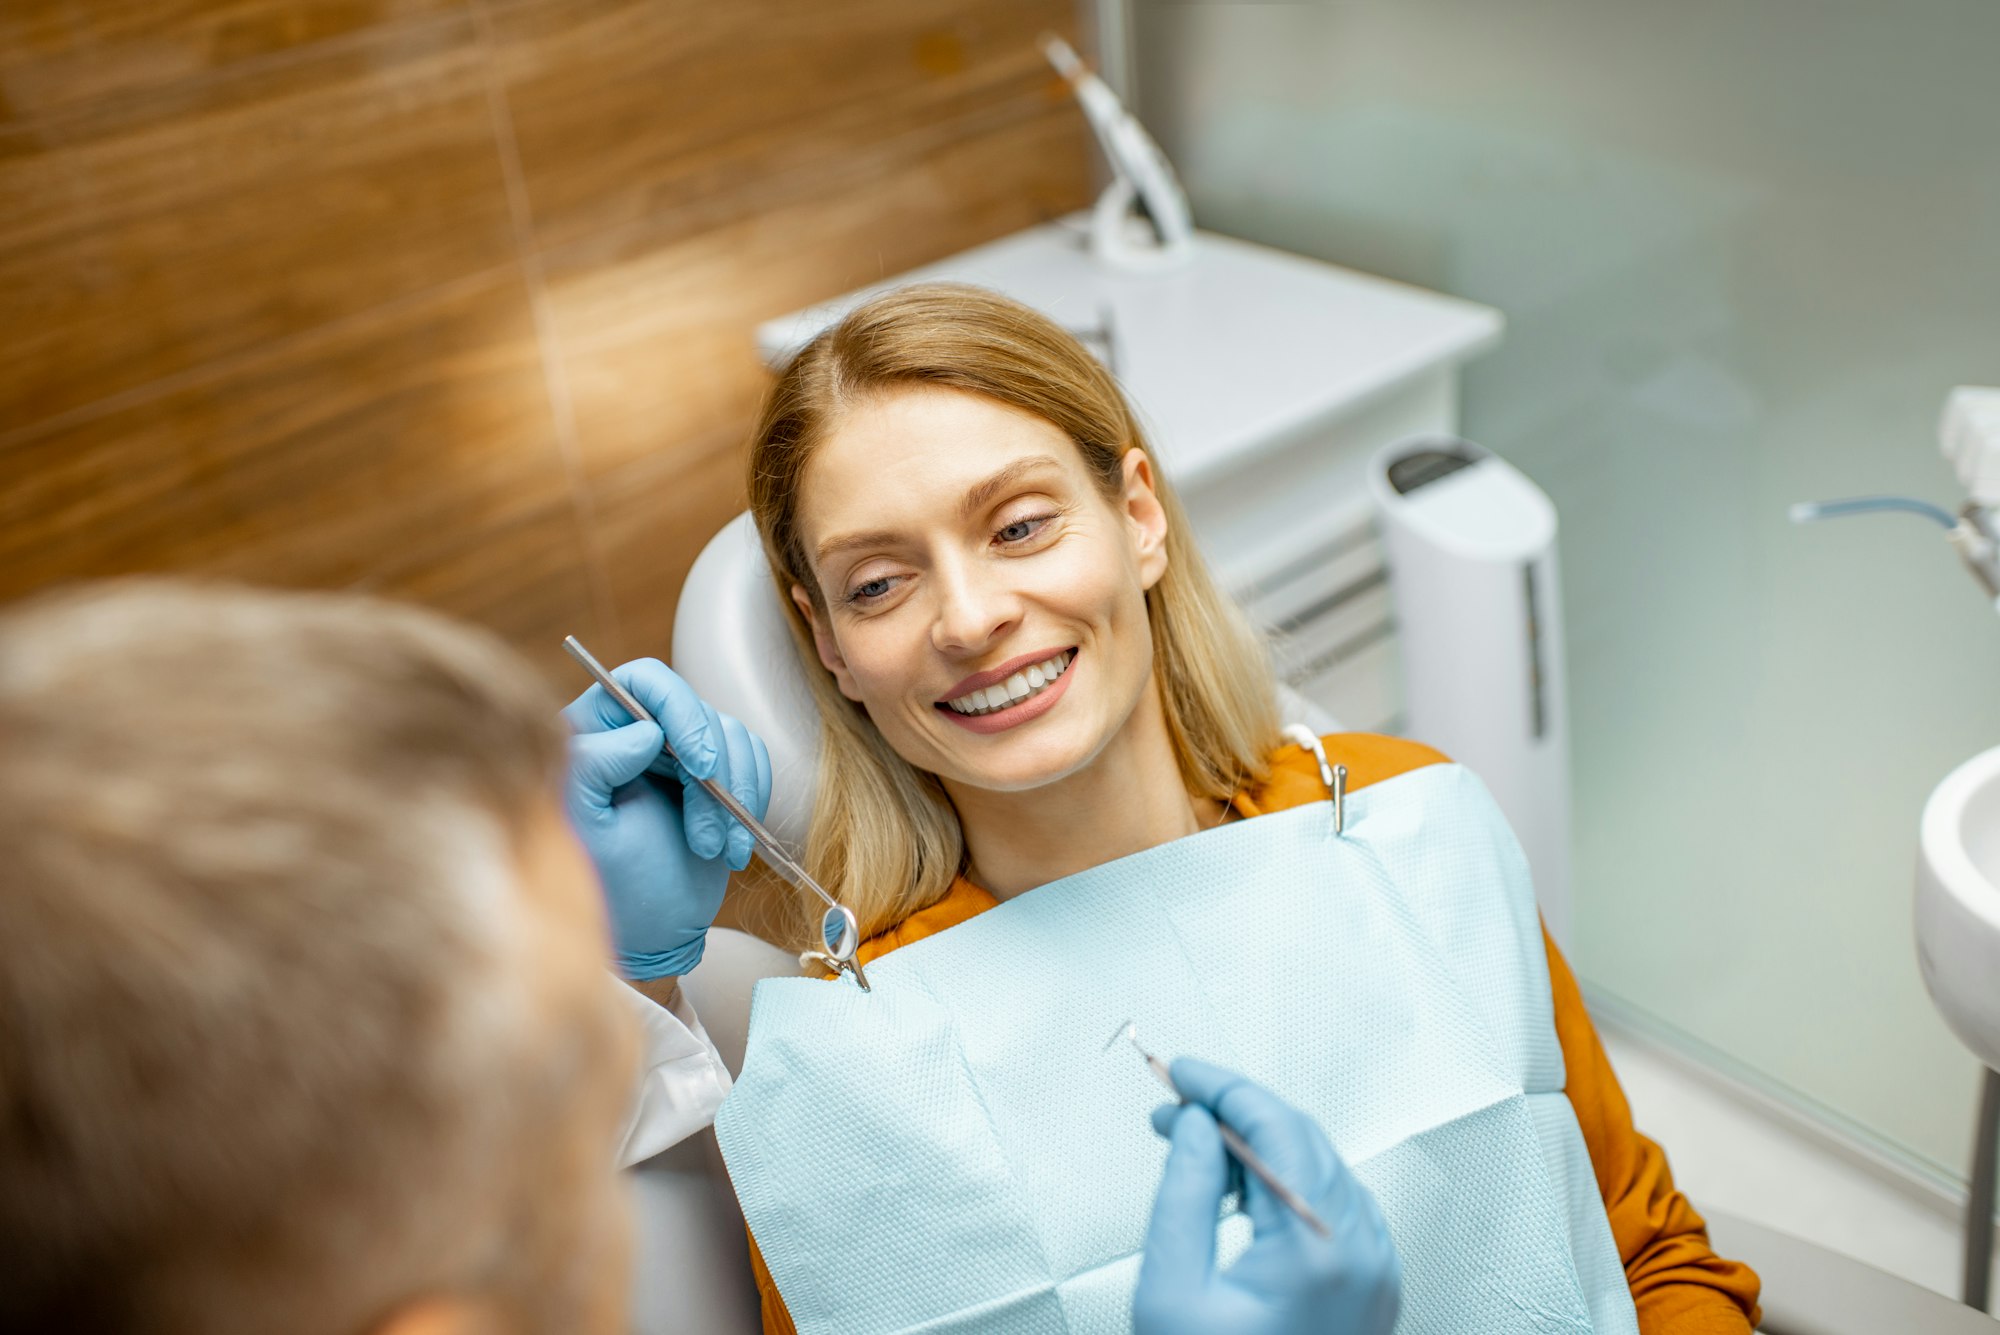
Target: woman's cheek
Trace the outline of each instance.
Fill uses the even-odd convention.
[[[889,627],[863,623],[844,640],[842,651],[851,676],[864,704],[878,704],[904,695],[923,661],[921,645],[905,645],[902,637],[888,633]]]
[[[1104,620],[1118,605],[1131,580],[1129,572],[1123,569],[1113,553],[1096,550],[1080,549],[1064,554],[1069,558],[1052,563],[1041,581],[1043,601],[1084,622]]]

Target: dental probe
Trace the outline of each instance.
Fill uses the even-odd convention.
[[[1320,1237],[1331,1238],[1331,1230],[1301,1196],[1281,1181],[1240,1135],[1217,1117],[1217,1127],[1229,1152],[1248,1170],[1254,1174],[1277,1198]],[[1159,1081],[1184,1105],[1187,1101],[1174,1083],[1168,1065],[1139,1044],[1135,1023],[1128,1021],[1106,1042],[1107,1051],[1121,1039],[1129,1041]]]
[[[710,778],[697,778],[690,773],[690,777],[748,831],[767,860],[778,870],[817,895],[829,907],[838,907],[834,898],[791,858],[770,832],[724,787]],[[658,724],[657,720],[573,635],[565,638],[564,647],[635,721]],[[670,742],[663,742],[663,752],[678,761]]]
[[[784,848],[763,824],[722,785],[709,778],[688,775],[750,834],[767,862],[781,875],[818,896],[831,911],[840,913],[850,925],[854,919]],[[658,720],[587,650],[573,634],[564,638],[563,647],[634,720],[658,725]],[[858,960],[853,959],[851,945],[846,955],[829,956],[842,965],[853,970],[862,989],[869,988]],[[670,742],[663,741],[663,753],[679,762]]]

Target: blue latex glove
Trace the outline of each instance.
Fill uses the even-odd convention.
[[[701,958],[705,935],[722,903],[729,872],[747,867],[755,846],[750,835],[689,777],[714,778],[761,820],[768,806],[772,771],[766,747],[736,719],[716,713],[674,672],[655,659],[641,659],[616,667],[611,673],[660,723],[635,723],[601,686],[593,685],[562,711],[572,731],[566,799],[570,819],[596,865],[605,892],[620,969],[629,979],[644,980],[687,973]],[[678,762],[662,752],[663,737],[670,740]]]
[[[1401,1272],[1398,1254],[1372,1194],[1353,1175],[1315,1122],[1257,1085],[1228,1070],[1184,1057],[1170,1067],[1176,1086],[1189,1102],[1157,1108],[1152,1121],[1172,1146],[1149,1229],[1134,1304],[1134,1335],[1388,1335],[1400,1310]],[[1302,1195],[1333,1233],[1321,1239],[1258,1180],[1229,1158],[1217,1128],[1217,1117],[1240,1134],[1283,1182]],[[1225,1273],[1214,1269],[1219,1204],[1237,1181],[1255,1231],[1252,1245]]]

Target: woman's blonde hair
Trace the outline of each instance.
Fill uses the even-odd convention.
[[[782,373],[766,399],[751,445],[750,504],[823,722],[818,785],[804,860],[816,878],[858,917],[864,938],[886,930],[941,897],[965,867],[965,845],[957,816],[939,780],[898,757],[859,705],[845,698],[818,658],[809,621],[790,597],[793,586],[804,588],[823,616],[827,609],[799,528],[800,486],[813,453],[849,407],[869,395],[900,386],[938,386],[977,394],[1045,419],[1070,437],[1108,500],[1123,494],[1122,456],[1134,447],[1153,457],[1153,483],[1168,520],[1166,572],[1146,595],[1156,677],[1182,779],[1193,795],[1222,799],[1265,777],[1279,731],[1271,671],[1264,645],[1237,607],[1220,591],[1194,546],[1186,517],[1112,376],[1075,338],[1042,314],[991,291],[951,283],[904,287],[871,300],[808,344]],[[816,913],[781,934],[816,940]]]

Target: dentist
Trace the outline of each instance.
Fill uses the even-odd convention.
[[[638,660],[613,673],[660,722],[636,723],[594,684],[563,711],[572,732],[568,812],[601,877],[622,975],[652,1004],[638,1007],[646,1029],[647,1071],[624,1142],[623,1163],[634,1165],[709,1125],[730,1085],[729,1073],[677,984],[698,962],[731,873],[748,867],[753,841],[690,777],[715,779],[761,818],[769,802],[772,770],[765,746],[738,721],[713,711],[677,675],[656,660]],[[1172,1144],[1145,1244],[1134,1308],[1135,1335],[1186,1335],[1223,1330],[1252,1335],[1373,1335],[1390,1331],[1400,1308],[1401,1264],[1376,1203],[1311,1119],[1239,1075],[1187,1058],[1172,1067],[1186,1102],[1157,1109],[1153,1126]],[[1331,1237],[1320,1238],[1225,1155],[1217,1121],[1231,1125],[1330,1225]],[[1255,1229],[1252,1245],[1226,1271],[1216,1270],[1216,1222],[1223,1197],[1234,1186]]]

